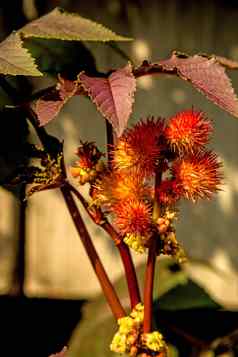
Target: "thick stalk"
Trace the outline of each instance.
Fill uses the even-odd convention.
[[[149,249],[148,257],[145,276],[144,293],[144,320],[143,329],[144,333],[150,332],[152,327],[152,321],[153,299],[153,291],[154,281],[155,265],[157,253],[157,244],[158,238],[155,234],[151,239],[151,243]],[[153,218],[156,222],[160,213],[160,204],[158,200],[157,191],[161,183],[162,173],[157,168],[155,179],[155,199],[153,211]]]
[[[153,237],[152,240],[149,250],[147,263],[145,276],[144,293],[144,314],[143,333],[147,333],[151,332],[152,326],[152,317],[153,301],[153,297],[154,275],[155,270],[156,254],[156,246],[157,242],[156,237]]]
[[[115,318],[118,319],[126,315],[126,314],[110,281],[107,275],[99,257],[94,247],[89,234],[86,227],[73,198],[69,188],[67,186],[63,186],[61,189],[64,199],[74,223],[88,256],[99,281],[105,296]]]
[[[130,297],[131,309],[132,309],[141,301],[139,288],[135,268],[129,249],[125,243],[121,239],[118,234],[113,227],[105,217],[102,223],[98,223],[110,236],[113,240],[119,251],[123,264],[126,276],[129,293]],[[94,222],[98,224],[94,219],[93,215],[90,212],[88,203],[78,190],[73,187],[70,183],[67,183],[68,188],[74,193],[81,203]]]
[[[79,234],[86,251],[101,285],[102,289],[114,315],[117,319],[121,317],[125,316],[125,312],[111,283],[107,275],[99,257],[95,249],[90,236],[80,214],[78,209],[72,196],[69,187],[65,186],[61,187],[61,191],[65,200],[65,202],[68,208],[76,228]],[[28,103],[24,103],[22,107],[34,127],[43,146],[50,151],[52,151],[52,139],[57,144],[56,149],[58,149],[58,140],[48,134],[45,129],[37,125],[37,116]],[[0,76],[0,84],[8,94],[14,101],[18,101],[18,94],[16,90],[6,81],[5,77]],[[113,137],[112,126],[108,131],[109,136],[111,131],[111,140],[113,143]],[[63,169],[65,172],[64,164]],[[66,175],[66,172],[63,173]]]
[[[132,309],[141,301],[139,288],[135,268],[129,249],[125,243],[121,240],[120,241],[117,245],[123,264],[125,272],[128,288],[130,297],[131,309]],[[102,224],[102,228],[115,240],[119,238],[117,233],[109,222],[106,222]]]
[[[107,150],[108,168],[111,169],[112,169],[113,152],[112,151],[114,143],[114,135],[112,125],[107,121],[109,120],[105,120],[106,124],[106,128],[107,142]]]

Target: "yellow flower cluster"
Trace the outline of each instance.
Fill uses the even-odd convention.
[[[113,352],[122,353],[127,353],[131,355],[131,356],[135,356],[138,350],[137,346],[139,337],[141,332],[142,323],[144,318],[144,308],[143,304],[139,303],[135,307],[129,316],[118,319],[118,323],[119,327],[118,332],[114,336],[110,348]]]
[[[110,346],[111,351],[119,353],[126,353],[133,357],[137,356],[139,351],[147,350],[157,352],[163,351],[164,353],[166,350],[166,344],[161,333],[157,331],[154,331],[150,333],[142,333],[142,327],[144,316],[144,307],[142,303],[138,303],[135,307],[129,316],[123,317],[118,320],[119,329],[114,336],[112,342]]]

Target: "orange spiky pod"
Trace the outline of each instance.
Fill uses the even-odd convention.
[[[174,205],[181,197],[181,190],[179,186],[176,181],[177,180],[171,179],[167,179],[163,181],[162,181],[158,188],[156,190],[156,196],[160,204],[162,204],[168,206]]]
[[[164,140],[163,136],[164,126],[164,120],[160,119],[161,118],[155,119],[153,117],[148,119],[145,121],[141,121],[132,128],[126,131],[119,139],[114,151],[114,158],[113,163],[116,168],[120,170],[131,169],[136,169],[141,172],[145,176],[149,176],[154,173],[157,163],[160,157],[161,151],[164,147]]]
[[[115,216],[114,222],[124,237],[124,241],[134,250],[141,253],[145,250],[145,246],[147,242],[151,236],[152,230],[152,209],[149,203],[136,199],[127,199],[127,200],[119,202],[112,207],[112,210]]]
[[[199,111],[190,110],[186,110],[181,112],[170,118],[169,122],[165,130],[165,136],[172,150],[180,154],[188,153],[192,153],[197,150],[202,148],[206,144],[208,143],[210,135],[213,129],[211,124],[203,112]]]
[[[200,198],[210,198],[213,193],[217,192],[220,188],[221,183],[222,179],[222,175],[220,169],[222,165],[215,153],[210,151],[206,152],[200,152],[193,155],[189,155],[182,159],[178,159],[173,163],[172,171],[178,187],[181,191],[182,195],[188,199],[195,201]]]
[[[146,182],[140,172],[133,171],[129,173],[121,172],[115,170],[111,172],[108,172],[104,175],[101,178],[95,185],[95,193],[94,198],[103,204],[103,203],[107,204],[112,205],[119,201],[123,200],[132,199],[140,199],[149,198],[151,190]]]

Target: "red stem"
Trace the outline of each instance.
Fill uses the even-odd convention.
[[[110,223],[106,221],[106,222],[101,225],[104,230],[111,236],[114,241],[119,240],[119,242],[117,245],[123,264],[125,271],[127,282],[130,297],[131,309],[133,309],[141,300],[140,296],[140,292],[134,264],[131,256],[130,251],[126,244],[119,238],[117,233],[113,227]]]
[[[122,306],[116,293],[113,286],[110,281],[92,242],[89,234],[82,218],[72,195],[68,186],[64,186],[60,188],[74,223],[82,242],[95,272],[99,281],[105,296],[115,318],[118,319],[126,315],[125,311]]]
[[[156,237],[152,237],[152,242],[149,248],[149,251],[147,263],[145,276],[144,295],[144,314],[143,333],[147,333],[151,332],[152,326],[152,320],[153,298],[153,294],[154,276],[156,257],[156,244],[157,242]]]
[[[118,249],[122,260],[126,276],[129,293],[130,296],[131,308],[132,309],[141,301],[139,287],[134,264],[128,247],[121,239],[116,231],[106,218],[104,218],[104,223],[99,225],[110,235]],[[68,188],[73,192],[80,201],[83,206],[87,212],[93,220],[95,222],[92,215],[90,213],[88,202],[84,198],[78,190],[73,187],[70,183],[67,183]]]
[[[144,315],[143,332],[148,333],[151,331],[152,325],[153,296],[154,277],[155,269],[155,265],[157,253],[157,244],[158,238],[155,234],[151,239],[151,243],[149,247],[149,250],[147,263],[145,276],[144,293]],[[157,195],[157,191],[162,179],[162,175],[161,171],[157,168],[155,179],[155,201],[154,210],[156,215],[159,214],[159,203]]]
[[[113,152],[112,151],[114,143],[114,137],[112,125],[107,121],[109,120],[105,120],[106,124],[107,143],[107,152],[108,168],[111,169],[112,169]]]

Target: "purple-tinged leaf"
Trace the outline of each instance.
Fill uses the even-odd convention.
[[[59,81],[55,88],[51,89],[48,93],[44,94],[41,98],[38,99],[34,105],[34,110],[37,115],[39,126],[43,126],[45,125],[55,118],[62,108],[68,101],[72,96],[80,93],[79,84],[79,80],[73,81],[67,80],[59,77]]]
[[[218,62],[225,67],[229,69],[238,69],[238,62],[234,60],[229,59],[225,57],[214,55],[213,56],[216,60]]]
[[[232,64],[235,69],[235,63],[231,63],[228,59],[213,56],[209,58],[205,56],[195,55],[190,57],[174,52],[170,58],[165,60],[161,60],[156,63],[151,64],[145,61],[142,65],[134,70],[134,75],[138,77],[149,74],[157,74],[161,73],[170,74],[176,74],[181,78],[192,83],[195,88],[205,95],[208,99],[236,117],[238,117],[238,100],[235,94],[229,78],[226,74],[224,66],[231,68]]]
[[[4,41],[0,43],[0,73],[4,74],[15,75],[41,76],[43,74],[38,70],[33,58],[28,51],[28,50],[23,47],[23,43],[18,33],[13,33],[4,40]]]
[[[131,64],[129,64],[122,68],[117,70],[110,74],[108,78],[89,77],[83,73],[79,75],[83,88],[87,91],[93,102],[96,104],[97,108],[101,113],[112,125],[117,136],[120,136],[127,125],[128,120],[131,113],[134,100],[134,95],[136,88],[136,81],[133,75]]]

